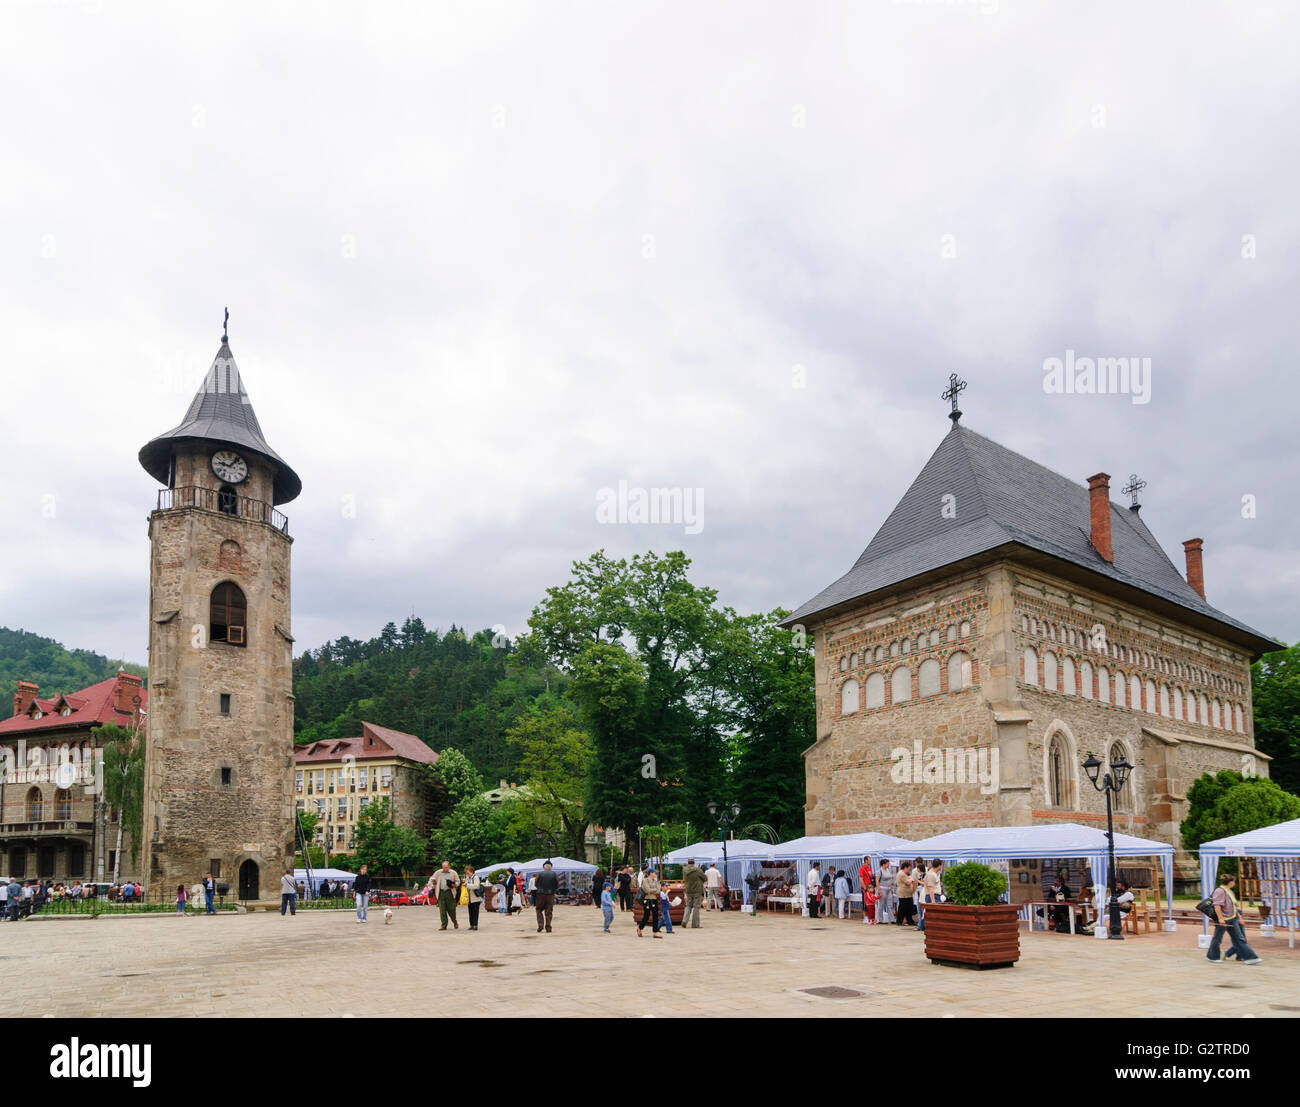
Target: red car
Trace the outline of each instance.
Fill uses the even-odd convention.
[[[437,902],[436,896],[422,891],[410,897],[410,903],[413,905],[432,906],[436,906]]]
[[[377,906],[384,906],[388,907],[395,906],[410,905],[411,901],[408,895],[403,891],[396,891],[379,889],[372,892],[370,898],[370,904]]]

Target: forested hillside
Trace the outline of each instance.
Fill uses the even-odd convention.
[[[361,719],[417,735],[437,751],[453,746],[463,751],[488,781],[513,776],[515,767],[504,734],[540,693],[562,691],[566,681],[552,668],[518,665],[507,640],[484,630],[469,637],[455,625],[444,633],[427,629],[420,619],[411,617],[399,627],[389,622],[375,638],[362,642],[345,636],[304,654],[294,662],[295,726],[297,743],[359,734]]]
[[[0,627],[0,691],[11,696],[19,679],[38,684],[41,697],[73,692],[113,676],[121,667],[142,677],[147,673],[144,665],[125,664],[89,650],[69,650],[56,641],[24,630]]]

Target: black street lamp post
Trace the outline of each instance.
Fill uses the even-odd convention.
[[[1122,790],[1133,767],[1122,758],[1110,764],[1110,770],[1099,780],[1099,772],[1103,763],[1091,754],[1084,762],[1083,766],[1094,788],[1104,793],[1106,798],[1107,830],[1109,861],[1109,897],[1108,902],[1109,924],[1109,938],[1113,940],[1123,940],[1122,927],[1116,887],[1117,880],[1112,809],[1112,795],[1117,794]]]
[[[709,802],[706,807],[710,815],[715,821],[720,831],[724,855],[723,881],[725,886],[727,871],[727,830],[740,815],[741,809],[739,803],[733,803],[730,808],[730,815],[725,808],[719,815],[719,805],[714,802]],[[729,906],[730,889],[728,886],[724,906]]]

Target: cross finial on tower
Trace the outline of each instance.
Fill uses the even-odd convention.
[[[226,306],[223,323],[223,332],[222,341],[224,345],[228,343],[228,330],[229,310]]]
[[[1135,474],[1131,474],[1128,483],[1121,489],[1122,493],[1130,496],[1131,500],[1130,509],[1136,511],[1140,509],[1139,494],[1141,490],[1147,486],[1147,482],[1141,479]]]
[[[949,417],[955,426],[959,421],[962,414],[958,407],[958,395],[967,388],[967,382],[961,380],[954,371],[949,378],[949,388],[942,393],[942,398],[951,401],[951,410]]]

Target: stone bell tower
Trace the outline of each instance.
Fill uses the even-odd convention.
[[[172,893],[182,883],[189,887],[209,871],[243,900],[278,896],[279,877],[293,857],[293,708],[289,522],[275,507],[297,497],[302,487],[298,476],[265,440],[223,332],[220,349],[181,424],[149,442],[138,454],[143,468],[163,485],[149,519],[150,565],[149,709],[147,714],[142,871],[149,893]]]

